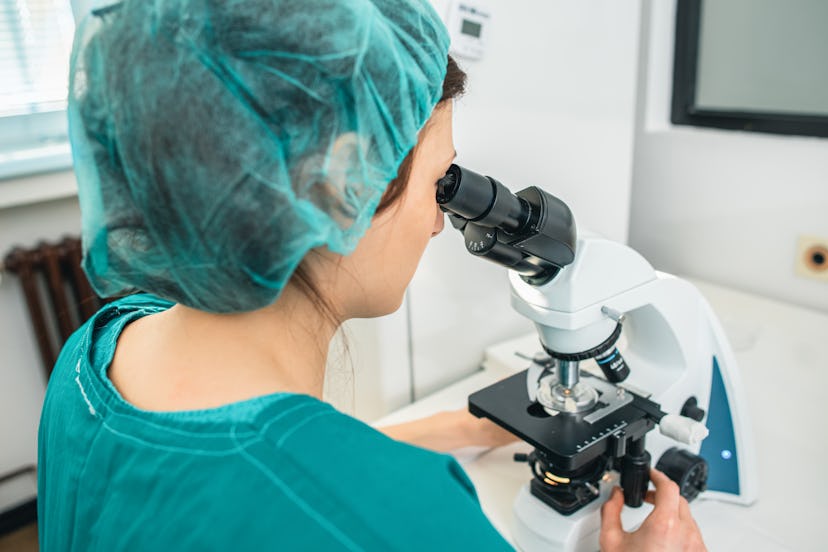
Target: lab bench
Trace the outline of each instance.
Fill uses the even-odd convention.
[[[795,551],[824,550],[826,538],[822,533],[822,525],[828,516],[828,484],[823,477],[828,450],[828,431],[824,425],[828,415],[828,403],[825,399],[828,388],[828,314],[692,279],[717,313],[731,342],[741,373],[755,441],[759,479],[759,499],[750,507],[702,499],[692,502],[691,508],[710,550]],[[527,466],[513,461],[514,452],[529,452],[532,448],[524,442],[492,450],[466,449],[454,453],[476,486],[482,507],[496,528],[512,542],[512,505],[517,492],[531,477]],[[532,355],[538,348],[537,336],[533,334],[495,345],[486,350],[482,369],[460,381],[378,420],[375,425],[398,423],[444,410],[466,407],[468,395],[519,370],[525,362],[514,356],[516,351]]]

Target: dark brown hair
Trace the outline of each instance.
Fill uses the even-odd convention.
[[[341,323],[340,315],[330,303],[326,300],[313,280],[304,264],[300,264],[295,271],[292,280],[298,287],[315,305],[325,317],[336,325]],[[417,149],[416,144],[402,162],[398,170],[397,175],[388,185],[374,214],[380,214],[399,201],[404,193],[410,174],[412,161]],[[458,65],[454,59],[449,55],[447,61],[447,71],[443,82],[441,99],[437,104],[460,97],[465,91],[467,75]]]

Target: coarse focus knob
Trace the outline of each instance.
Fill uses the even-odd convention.
[[[644,496],[650,483],[650,453],[645,449],[643,436],[642,438],[631,441],[627,447],[627,452],[621,460],[621,487],[624,491],[624,504],[636,509],[644,503]]]
[[[703,458],[688,451],[672,447],[663,453],[655,468],[664,473],[679,486],[681,496],[685,497],[689,502],[696,498],[700,492],[706,490],[708,471],[708,464]]]
[[[621,461],[621,472],[620,482],[624,495],[625,505],[632,507],[641,507],[649,484],[649,474],[651,457],[648,451],[628,451]],[[632,446],[634,450],[638,446]],[[644,446],[642,442],[640,446]]]

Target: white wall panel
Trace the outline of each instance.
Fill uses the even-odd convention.
[[[331,344],[326,372],[324,397],[342,411],[367,421],[374,420],[411,402],[413,390],[411,369],[407,303],[395,313],[378,319],[356,319],[347,322]]]
[[[573,210],[579,225],[623,242],[627,237],[629,198],[631,184],[640,8],[640,1],[517,0],[508,2],[489,2],[494,11],[486,56],[478,61],[459,61],[469,74],[468,95],[456,105],[455,136],[459,164],[494,177],[515,191],[536,184],[563,199]],[[511,311],[506,270],[467,254],[458,233],[449,227],[432,243],[410,288],[415,395],[422,396],[477,369],[484,346],[529,331],[531,325]]]
[[[692,276],[810,307],[828,311],[828,284],[803,278],[793,272],[798,235],[828,236],[828,139],[764,134],[675,126],[670,124],[669,114],[672,85],[672,59],[675,0],[654,2],[649,5],[648,49],[643,53],[636,144],[629,242],[659,269]]]

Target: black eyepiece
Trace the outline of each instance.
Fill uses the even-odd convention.
[[[438,181],[437,200],[444,210],[460,216],[469,221],[491,228],[500,228],[509,232],[517,231],[528,219],[529,206],[497,181],[491,178],[453,164],[442,179]]]
[[[460,177],[460,171],[459,167],[453,164],[448,170],[445,176],[438,180],[437,185],[437,193],[436,198],[438,203],[442,205],[450,202],[456,194],[459,187]]]

